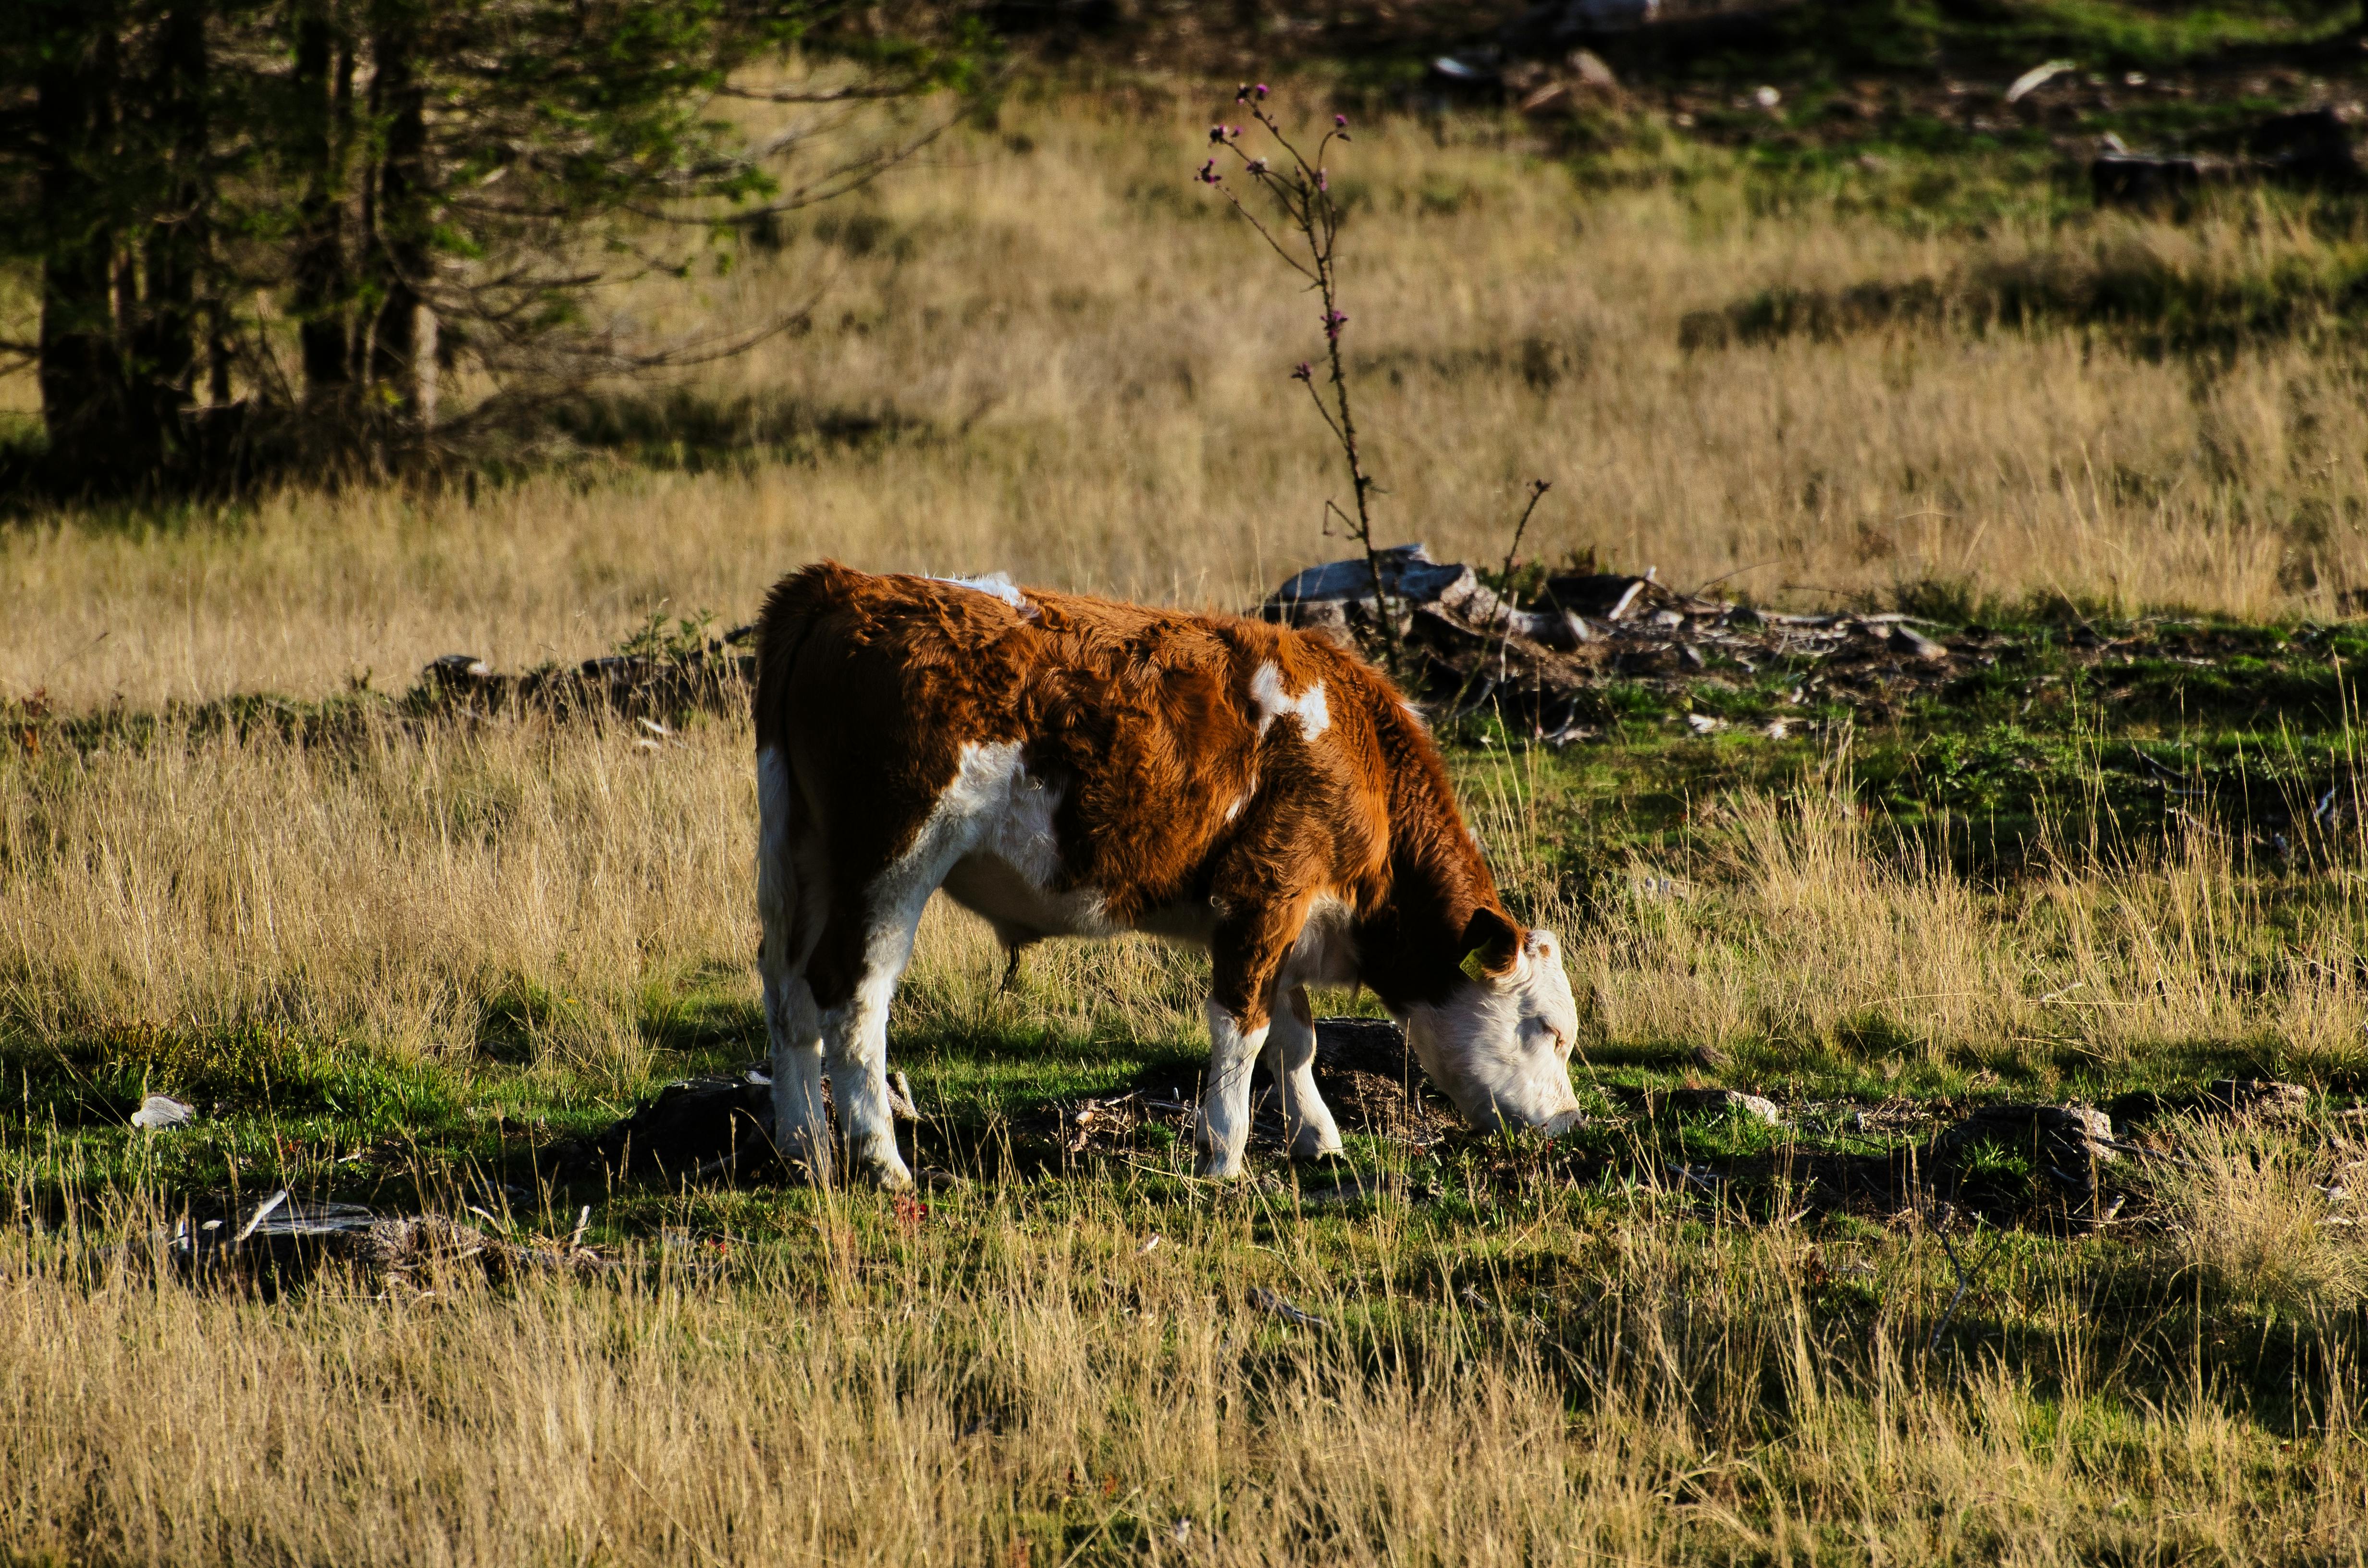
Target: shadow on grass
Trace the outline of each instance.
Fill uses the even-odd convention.
[[[580,447],[624,457],[648,467],[695,473],[770,461],[801,461],[834,450],[859,449],[930,435],[930,423],[885,404],[861,409],[818,405],[776,394],[746,394],[727,400],[678,387],[655,392],[585,396],[554,407],[548,419],[553,430]]]

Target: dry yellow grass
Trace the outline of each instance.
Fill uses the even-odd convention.
[[[2313,916],[2269,910],[2261,880],[2217,833],[2193,832],[2161,846],[2102,858],[2062,848],[2033,875],[1983,892],[1929,853],[1887,851],[1838,778],[1783,801],[1757,794],[1717,804],[1736,824],[1733,851],[1699,885],[1635,867],[1630,900],[1611,919],[1591,923],[1586,949],[1613,1041],[1706,1041],[1768,1050],[1771,1064],[1831,1054],[1871,1061],[1892,1074],[1920,1062],[2049,1063],[2108,1076],[2146,1073],[2164,1051],[2200,1041],[2245,1041],[2281,1072],[2316,1078],[2368,1065],[2368,990],[2361,986],[2362,912],[2349,895]]]
[[[1649,1203],[1570,1244],[1550,1197],[1467,1292],[1388,1208],[1366,1221],[1355,1267],[1396,1288],[1337,1285],[1334,1258],[1263,1199],[1205,1208],[1145,1255],[1139,1219],[1110,1199],[1054,1208],[1011,1190],[946,1207],[908,1234],[823,1204],[780,1251],[758,1251],[724,1284],[663,1268],[615,1286],[531,1285],[512,1295],[452,1283],[426,1299],[377,1300],[326,1285],[270,1308],[76,1271],[74,1236],[6,1242],[0,1312],[0,1532],[19,1557],[175,1563],[876,1562],[1456,1563],[1811,1562],[2355,1561],[2363,1544],[2357,1496],[2368,1475],[2348,1360],[2296,1370],[2309,1436],[2281,1444],[2192,1381],[2157,1385],[2146,1416],[2123,1414],[2135,1391],[2071,1272],[2034,1268],[2026,1365],[1927,1359],[1916,1338],[1939,1296],[1914,1270],[1930,1242],[1894,1243],[1879,1309],[1819,1297],[1814,1245],[1787,1231],[1679,1243]],[[1328,1317],[1326,1329],[1291,1329],[1237,1305],[1261,1281]],[[1506,1303],[1506,1287],[1569,1316],[1559,1332]]]
[[[472,1061],[486,1010],[526,985],[564,999],[545,1046],[566,1064],[629,1080],[646,1062],[637,1026],[650,994],[717,971],[752,986],[754,801],[745,723],[693,725],[654,752],[626,728],[529,725],[414,733],[385,723],[358,748],[175,735],[85,756],[0,758],[0,1002],[7,1023],[58,1042],[96,1027],[142,1022],[211,1030],[258,1023],[397,1057]],[[1978,1063],[2146,1073],[2155,1055],[2198,1041],[2244,1042],[2285,1072],[2320,1075],[2362,1068],[2368,1016],[2356,892],[2310,914],[2277,906],[2214,835],[2109,859],[2066,856],[2041,875],[1985,892],[1934,858],[1896,856],[1877,843],[1836,771],[1787,802],[1750,793],[1704,806],[1733,820],[1729,858],[1693,881],[1640,862],[1626,876],[1630,892],[1581,914],[1538,856],[1537,794],[1509,762],[1467,790],[1476,824],[1517,904],[1570,932],[1576,978],[1599,996],[1603,1044],[1618,1049],[1702,1043],[1763,1051],[1771,1069],[1862,1060],[1892,1070]],[[995,1019],[1165,1040],[1196,1033],[1198,960],[1143,944],[1047,949],[1025,1000],[993,995],[996,950],[983,926],[939,903],[927,921],[898,1026],[905,1037],[963,1036]]]
[[[724,279],[626,290],[609,305],[662,330],[757,321],[821,291],[811,329],[700,375],[687,389],[794,430],[845,418],[886,420],[903,432],[731,472],[551,476],[463,496],[287,493],[221,527],[36,522],[0,532],[0,696],[44,688],[70,706],[261,688],[318,694],[370,669],[381,686],[456,648],[513,663],[595,653],[652,605],[744,615],[779,571],[822,552],[876,568],[995,569],[1071,587],[1195,604],[1243,604],[1296,565],[1343,551],[1319,526],[1340,483],[1287,369],[1317,344],[1313,311],[1251,237],[1188,182],[1203,121],[1189,93],[1182,109],[1135,112],[1067,98],[1008,108],[1000,136],[964,132],[854,202],[822,210]],[[2224,284],[2325,259],[2304,215],[2237,203],[2186,228],[2111,216],[1967,241],[1918,236],[1817,199],[1759,214],[1735,169],[1695,155],[1686,186],[1588,191],[1496,121],[1363,125],[1339,172],[1356,204],[1343,278],[1386,535],[1493,560],[1529,477],[1556,479],[1535,539],[1689,584],[1723,576],[1771,600],[1869,591],[1937,575],[2009,596],[2051,592],[2260,614],[2329,614],[2362,577],[2368,433],[2342,344],[2275,340],[2203,361],[2135,353],[2111,334],[2059,326],[1970,335],[1945,322],[1692,353],[1679,347],[1682,319],[1772,287],[1829,289],[2005,271],[2043,278],[2152,260],[2174,275]],[[1287,112],[1315,109],[1314,90],[1286,94]]]
[[[2286,1129],[2206,1119],[2181,1129],[2181,1147],[2192,1169],[2172,1190],[2169,1218],[2177,1254],[2213,1290],[2290,1313],[2343,1311],[2368,1294],[2368,1251],[2362,1248],[2345,1202],[2345,1177],[2357,1168],[2347,1159],[2341,1171],[2331,1168],[2323,1152],[2298,1145]]]
[[[55,1039],[98,1020],[177,1022],[202,1028],[264,1023],[424,1057],[470,1049],[483,1003],[521,982],[595,999],[575,1032],[604,1059],[630,1051],[633,988],[645,978],[746,951],[753,799],[739,731],[654,755],[624,733],[528,729],[481,741],[455,732],[407,738],[389,726],[354,755],[265,740],[170,741],[9,772],[0,834],[8,863],[4,974],[10,1013]]]

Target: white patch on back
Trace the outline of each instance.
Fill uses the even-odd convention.
[[[1039,609],[1012,581],[1007,573],[999,571],[987,574],[965,577],[936,577],[931,579],[976,591],[1001,599],[1017,610],[1026,619],[1033,620],[1040,617]]]
[[[1250,684],[1250,695],[1258,710],[1258,733],[1262,737],[1276,720],[1288,716],[1296,722],[1303,739],[1312,741],[1328,727],[1329,718],[1323,683],[1319,679],[1296,698],[1285,695],[1279,665],[1270,661],[1260,665]]]

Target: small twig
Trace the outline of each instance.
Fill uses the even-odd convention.
[[[1511,575],[1519,547],[1527,526],[1544,494],[1552,487],[1552,481],[1534,478],[1529,486],[1529,498],[1513,531],[1499,579],[1506,591],[1500,601],[1503,607],[1503,624],[1497,653],[1497,665],[1502,668],[1512,633],[1517,599],[1511,593]],[[1476,660],[1458,688],[1447,710],[1452,720],[1463,710],[1465,695],[1485,666],[1486,659]]]
[[[1070,1568],[1087,1550],[1098,1540],[1115,1519],[1144,1490],[1138,1485],[1118,1501],[1095,1528],[1063,1560],[1058,1568]]]
[[[1944,1225],[1935,1229],[1946,1256],[1957,1276],[1957,1287],[1941,1318],[1936,1324],[1928,1345],[1928,1354],[1936,1353],[1941,1338],[1950,1324],[1970,1284],[1970,1278],[1956,1254]]]
[[[1262,1286],[1249,1290],[1247,1298],[1250,1305],[1297,1326],[1310,1326],[1320,1329],[1328,1326],[1325,1319],[1298,1308],[1277,1293]]]
[[[1518,603],[1512,593],[1512,573],[1520,542],[1525,533],[1527,526],[1543,495],[1552,486],[1552,481],[1541,478],[1531,481],[1528,501],[1517,522],[1500,573],[1500,582],[1506,589],[1505,602],[1508,610]]]
[[[1212,1180],[1179,1171],[1155,1166],[1137,1160],[1128,1159],[1125,1163],[1132,1168],[1144,1174],[1179,1181],[1193,1187],[1221,1185]]]
[[[2183,1169],[2193,1170],[2199,1168],[2193,1161],[2167,1152],[2123,1141],[2091,1136],[2091,1142],[2116,1152],[2169,1164]]]
[[[1945,1206],[1933,1229],[1958,1278],[1957,1287],[1935,1328],[1928,1346],[1928,1354],[1936,1353],[1941,1338],[1947,1329],[1970,1286],[1972,1275],[1958,1257],[1946,1228],[1954,1216],[1952,1206]],[[2006,1238],[2001,1231],[1985,1252],[1980,1262],[1986,1266]]]
[[[568,1251],[571,1255],[580,1249],[583,1237],[587,1230],[592,1210],[590,1204],[582,1206],[578,1219],[569,1238]]]
[[[286,1189],[279,1189],[271,1194],[260,1203],[233,1239],[233,1246],[240,1245],[252,1236],[264,1221],[285,1202],[290,1195]]]
[[[1326,408],[1311,378],[1301,378],[1308,391],[1311,400],[1337,440],[1345,439],[1340,429],[1330,410]],[[1326,506],[1338,514],[1339,509],[1327,497]],[[1353,521],[1341,513],[1342,520],[1353,528]]]

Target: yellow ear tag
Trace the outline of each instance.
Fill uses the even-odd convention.
[[[1475,948],[1465,955],[1460,965],[1462,971],[1475,982],[1486,979],[1483,949]]]

